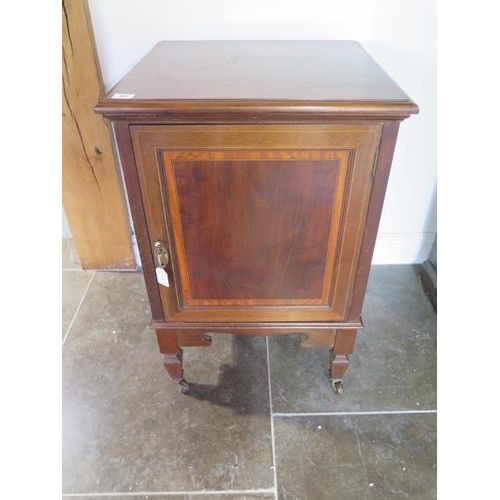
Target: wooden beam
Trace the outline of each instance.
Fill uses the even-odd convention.
[[[135,269],[136,265],[131,245],[128,218],[119,174],[116,165],[111,139],[110,128],[103,118],[92,111],[103,89],[86,0],[62,0],[62,39],[63,113],[62,136],[63,145],[62,160],[62,191],[63,203],[73,238],[83,269]]]

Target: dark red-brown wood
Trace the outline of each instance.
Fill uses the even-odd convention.
[[[358,330],[362,327],[361,310],[400,121],[419,109],[356,42],[260,42],[234,41],[230,42],[166,42],[158,44],[94,109],[113,120],[130,202],[156,333],[167,371],[185,392],[181,347],[210,346],[209,333],[261,335],[303,334],[302,346],[331,348],[330,375],[336,390],[349,363]],[[158,285],[155,273],[155,242],[163,246],[171,257],[165,268],[171,286]]]
[[[156,45],[144,59],[110,91],[107,97],[99,103],[96,110],[109,116],[134,117],[151,117],[161,115],[172,120],[180,120],[227,123],[233,120],[267,120],[302,121],[306,115],[308,119],[326,119],[336,117],[360,117],[364,119],[405,118],[419,109],[356,41],[218,41],[206,42],[192,41],[188,42],[162,42]],[[134,97],[125,99],[115,98],[121,94]]]
[[[247,304],[288,303],[295,300],[305,304],[309,300],[321,300],[327,256],[329,232],[322,229],[331,226],[333,206],[339,169],[338,160],[283,160],[179,160],[174,162],[175,183],[190,285],[189,304],[211,303],[217,305],[225,301]]]
[[[343,390],[337,384],[341,383],[343,376],[349,365],[349,355],[353,353],[357,333],[357,329],[338,329],[336,333],[333,346],[331,351],[330,362],[330,377],[335,389],[338,390]]]
[[[144,204],[151,256],[158,240],[167,248],[171,257],[167,270],[172,286],[159,289],[166,318],[173,322],[200,321],[341,321],[347,318],[370,195],[373,167],[381,131],[381,125],[336,125],[131,126],[134,152]]]
[[[354,321],[360,317],[368,279],[370,267],[373,255],[379,223],[382,211],[384,198],[389,177],[391,164],[399,127],[399,122],[389,122],[384,124],[384,127],[375,169],[375,173],[373,185],[371,192],[370,203],[358,266],[356,279],[349,316],[350,320]]]
[[[118,144],[122,170],[125,182],[140,255],[143,273],[145,279],[148,296],[153,318],[157,320],[164,320],[164,314],[161,302],[159,291],[156,283],[155,268],[153,260],[150,255],[149,240],[146,219],[144,211],[142,196],[139,186],[138,177],[128,123],[116,122],[113,125],[115,136]]]
[[[156,330],[161,352],[172,350],[171,343],[176,337],[178,346],[211,346],[211,341],[206,335],[210,333],[246,335],[269,335],[304,334],[301,345],[305,347],[328,347],[333,348],[335,344],[336,333],[340,332],[341,338],[336,350],[341,353],[346,350],[351,354],[353,347],[353,343],[349,350],[343,342],[342,337],[348,335],[354,343],[357,329],[363,328],[361,324],[351,323],[252,323],[171,323],[153,322],[151,326]]]
[[[176,332],[157,329],[156,331],[160,352],[164,353],[164,366],[170,376],[174,381],[179,382],[183,379],[183,375],[182,358],[183,354],[182,350],[179,346],[176,334]]]

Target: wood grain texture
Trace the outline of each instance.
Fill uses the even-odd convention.
[[[331,348],[330,377],[338,383],[347,369],[358,331],[363,327],[360,315],[400,120],[418,112],[418,108],[356,42],[319,42],[231,41],[227,42],[165,42],[157,45],[94,109],[114,121],[153,315],[152,328],[156,330],[160,351],[166,354],[165,367],[178,383],[182,375],[182,346],[210,346],[207,334],[268,335],[302,334],[302,346]],[[155,277],[154,244],[159,239],[171,257],[166,269],[171,286],[159,286]],[[131,99],[114,99],[114,92],[134,94]]]
[[[63,108],[62,144],[62,193],[63,203],[74,241],[83,269],[136,269],[135,261],[131,246],[128,219],[119,177],[116,166],[108,127],[103,118],[93,113],[93,106],[100,96],[102,87],[93,40],[86,0],[67,0],[62,3]]]
[[[163,364],[167,372],[174,381],[179,382],[183,377],[183,352],[178,343],[176,333],[172,331],[156,330],[158,344],[160,352],[164,354]]]
[[[278,40],[258,41],[231,40],[227,41],[161,41],[109,92],[134,94],[134,100],[252,100],[347,101],[388,101],[411,102],[409,98],[356,41],[320,41]]]
[[[162,305],[159,291],[156,280],[155,269],[155,265],[149,244],[150,238],[148,233],[148,229],[138,177],[133,150],[132,142],[128,124],[120,122],[114,122],[113,126],[116,139],[130,207],[141,260],[142,271],[145,279],[147,292],[153,319],[159,321],[163,320],[169,316],[165,315]]]
[[[365,226],[359,261],[356,273],[356,278],[349,315],[350,321],[355,321],[359,319],[361,312],[365,294],[373,254],[386,191],[399,127],[399,122],[386,122],[384,126],[382,134],[373,183],[370,196],[370,204]]]
[[[154,101],[134,102],[115,100],[99,102],[95,107],[95,111],[111,119],[137,121],[147,121],[147,123],[170,124],[197,124],[280,123],[312,123],[351,122],[357,119],[361,121],[402,120],[418,112],[418,107],[414,104],[395,102],[365,102],[361,103],[343,102],[314,102],[232,101],[222,103],[217,101]]]
[[[338,321],[330,322],[326,321],[322,322],[307,322],[303,321],[297,322],[257,322],[253,323],[237,322],[198,322],[194,323],[168,322],[157,321],[153,320],[150,326],[157,331],[160,330],[172,330],[198,334],[203,332],[222,333],[232,333],[244,335],[278,335],[282,333],[291,334],[295,333],[324,332],[338,329],[343,330],[358,330],[363,328],[363,324],[359,322],[344,322]]]
[[[332,353],[330,359],[330,376],[331,380],[336,381],[340,381],[345,373],[349,365],[349,359],[347,355],[336,355]]]
[[[335,341],[333,347],[333,353],[336,355],[347,355],[353,353],[357,334],[357,329],[347,329],[344,328],[336,330]]]
[[[158,239],[164,242],[172,258],[167,270],[171,283],[170,287],[159,287],[165,312],[171,321],[325,321],[346,319],[348,313],[350,293],[352,289],[370,193],[373,161],[380,137],[381,127],[377,124],[363,125],[333,125],[146,126],[136,125],[130,127],[150,240],[150,253]],[[307,159],[339,159],[338,188],[332,217],[332,198],[321,206],[319,220],[317,226],[314,220],[314,210],[305,216],[313,231],[328,234],[328,252],[322,278],[322,292],[318,299],[309,299],[288,297],[285,303],[264,304],[262,292],[253,286],[253,297],[244,296],[245,303],[233,300],[205,303],[200,298],[196,304],[190,294],[191,288],[185,262],[185,229],[196,209],[197,185],[191,185],[185,197],[188,201],[192,196],[193,210],[186,201],[184,213],[186,220],[179,213],[179,198],[173,165],[177,161],[201,159],[229,161],[251,159],[257,165],[262,161],[285,159],[291,162]],[[201,256],[202,245],[197,246],[197,239],[204,230],[193,227],[191,247],[187,252],[202,260],[220,252],[205,242],[203,250],[208,256]],[[242,188],[240,197],[230,211],[240,211],[242,225],[258,216],[251,206],[236,207],[249,194]],[[221,192],[212,185],[209,205],[219,204],[224,207],[237,190]],[[254,237],[265,245],[265,221],[258,219],[260,229],[255,227]],[[291,182],[308,184],[299,169],[286,171],[292,177]],[[225,226],[219,224],[215,239],[226,239]],[[249,268],[259,266],[259,255],[247,256],[253,260]],[[266,225],[282,216],[277,206],[271,218]],[[199,270],[197,277],[203,276],[211,271]],[[220,218],[231,217],[223,209]],[[307,223],[303,222],[304,235],[307,236]],[[309,248],[306,241],[301,243],[303,248]],[[217,208],[212,208],[211,215],[217,213]],[[158,288],[155,281],[148,286]],[[268,255],[261,257],[265,260],[273,257]],[[266,300],[280,300],[275,297]]]
[[[368,54],[359,43],[352,41],[214,41],[208,42],[190,41],[158,43],[109,93],[96,107],[97,111],[113,116],[161,116],[163,120],[182,121],[201,120],[206,123],[240,121],[297,120],[299,114],[311,120],[358,115],[366,119],[403,118],[419,110],[412,101]],[[132,99],[113,99],[116,92],[134,95]]]
[[[257,336],[303,334],[304,336],[301,342],[302,347],[334,347],[337,331],[340,335],[338,348],[341,353],[343,349],[348,350],[347,342],[351,342],[351,353],[358,328],[362,328],[361,324],[323,323],[255,323],[251,324],[233,323],[188,324],[153,322],[151,326],[156,332],[161,352],[168,352],[175,349],[175,338],[178,346],[211,346],[211,340],[207,338],[205,334],[233,334],[247,336]]]
[[[324,287],[329,242],[333,211],[340,159],[320,159],[310,154],[301,160],[288,153],[281,153],[278,159],[257,158],[255,154],[246,154],[242,159],[230,159],[224,154],[220,160],[174,160],[172,170],[175,180],[175,188],[176,214],[179,218],[181,233],[175,238],[183,243],[182,256],[185,262],[182,268],[186,273],[182,283],[190,284],[184,295],[184,304],[189,305],[230,305],[327,304],[329,286]]]

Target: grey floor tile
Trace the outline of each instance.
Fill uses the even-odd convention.
[[[270,493],[263,493],[259,494],[246,494],[242,495],[238,494],[216,494],[208,496],[206,495],[188,495],[186,500],[204,500],[202,499],[211,500],[270,500],[274,499],[274,494]]]
[[[94,272],[88,272],[82,271],[80,272],[62,272],[62,336],[64,338],[71,323],[90,280]]]
[[[237,338],[223,335],[215,336],[212,347],[186,349],[185,374],[192,387],[191,395],[181,395],[176,385],[169,380],[162,364],[153,332],[148,328],[150,313],[142,275],[134,273],[97,273],[93,281],[63,349],[63,493],[85,493],[268,489],[273,487],[272,458],[267,379],[265,338]]]
[[[214,493],[213,495],[201,494],[162,495],[154,494],[132,495],[127,495],[122,497],[101,495],[103,496],[96,495],[88,496],[80,496],[62,497],[65,498],[71,498],[71,500],[111,500],[109,499],[118,500],[274,500],[274,493],[243,494],[231,493],[232,494]]]
[[[350,365],[344,377],[344,395],[335,395],[331,387],[328,376],[329,358],[328,349],[300,348],[298,336],[273,337],[269,339],[273,405],[273,412],[281,413],[368,411],[436,409],[436,315],[417,280],[413,266],[372,266],[368,288],[363,309],[364,330],[359,331],[354,354],[350,358]]]
[[[371,499],[384,500],[393,499],[430,500],[436,498],[436,414],[382,415],[303,417],[284,417],[275,419],[276,456],[279,500],[348,500]]]
[[[77,252],[74,243],[72,239],[62,239],[62,269],[66,269],[81,270],[81,267]]]

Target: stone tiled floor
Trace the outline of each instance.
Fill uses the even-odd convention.
[[[82,272],[67,244],[63,244],[63,351],[63,496],[78,499],[116,499],[223,500],[422,499],[436,499],[436,315],[423,293],[412,266],[373,266],[363,312],[365,328],[360,334],[345,381],[345,393],[341,396],[334,395],[327,377],[328,355],[327,350],[299,348],[298,337],[249,338],[216,335],[210,348],[185,349],[185,375],[191,385],[190,395],[181,395],[165,373],[152,331],[148,327],[150,313],[141,273]]]

